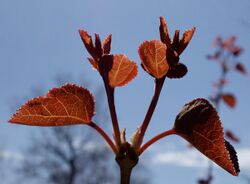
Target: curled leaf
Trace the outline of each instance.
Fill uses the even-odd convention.
[[[59,88],[55,88],[49,91],[46,96],[38,97],[33,99],[29,101],[20,108],[11,118],[9,122],[13,123],[29,125],[36,126],[57,126],[62,125],[85,124],[91,122],[91,119],[94,114],[94,101],[93,97],[90,92],[86,89],[72,84],[68,84]]]
[[[202,153],[233,175],[238,175],[239,171],[239,167],[236,153],[232,146],[224,139],[223,129],[218,115],[216,111],[213,107],[207,100],[203,99],[196,99],[185,105],[179,114],[177,115],[174,128],[176,132],[176,134],[184,138]]]
[[[177,63],[175,67],[173,68],[175,69],[170,69],[168,73],[167,72],[167,77],[170,78],[181,78],[185,76],[188,71],[187,67],[183,64],[181,63]]]
[[[221,97],[225,103],[226,104],[230,107],[233,108],[236,106],[236,99],[234,95],[229,93],[225,94],[222,94]]]
[[[138,51],[143,67],[148,73],[152,75],[156,78],[159,79],[165,76],[167,73],[169,69],[169,66],[166,59],[166,45],[164,44],[160,41],[156,40],[151,40],[153,41],[146,41],[141,44]]]

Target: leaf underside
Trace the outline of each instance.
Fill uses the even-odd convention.
[[[216,111],[213,107],[207,100],[203,99],[196,99],[185,105],[181,111],[176,118],[175,125],[176,134],[184,138],[203,154],[212,160],[217,164],[226,170],[233,175],[238,175],[239,169],[238,161],[236,153],[233,147],[224,139],[224,135],[222,126],[218,115]]]
[[[169,66],[167,62],[166,56],[167,48],[165,44],[158,40],[153,40],[149,41],[146,41],[141,44],[138,51],[143,67],[148,73],[152,75],[156,78],[159,79],[165,76],[167,73],[169,69]]]
[[[135,78],[138,72],[137,66],[135,62],[131,61],[130,61],[128,57],[124,55],[113,55],[113,61],[111,70],[110,70],[108,75],[109,79],[109,83],[111,87],[117,87],[124,86]]]
[[[94,114],[94,101],[93,97],[90,92],[86,89],[76,85],[72,84],[67,84],[59,88],[55,88],[49,91],[46,96],[38,97],[33,99],[29,101],[20,108],[11,118],[9,122],[13,123],[29,125],[36,126],[58,126],[63,125],[82,124],[86,124],[90,122],[92,117]]]

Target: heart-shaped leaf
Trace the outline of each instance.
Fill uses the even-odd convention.
[[[148,73],[152,75],[156,78],[159,79],[165,76],[167,73],[169,69],[169,66],[167,62],[166,56],[167,48],[165,44],[160,41],[156,40],[151,40],[153,41],[146,41],[141,44],[138,51],[143,67]]]
[[[222,94],[221,96],[223,100],[225,103],[226,104],[230,107],[233,108],[236,106],[236,99],[234,95],[229,93],[225,94]]]
[[[92,117],[94,114],[94,100],[91,94],[88,90],[73,84],[68,84],[59,88],[55,88],[49,91],[47,95],[42,97],[38,97],[33,99],[29,101],[18,110],[12,117],[9,122],[13,123],[29,125],[36,126],[56,126],[63,125],[82,124],[86,124],[90,122]]]
[[[213,107],[207,100],[203,99],[196,99],[185,105],[179,114],[177,115],[174,128],[176,132],[176,134],[184,138],[202,153],[233,175],[238,175],[239,171],[238,159],[236,153],[234,149],[224,138],[223,128],[222,128],[220,119],[216,111]]]

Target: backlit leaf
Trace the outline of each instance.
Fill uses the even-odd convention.
[[[174,127],[177,135],[178,135],[184,138],[202,153],[233,175],[238,175],[239,171],[238,159],[235,151],[233,147],[224,139],[224,135],[222,126],[218,115],[216,111],[213,107],[207,100],[203,99],[196,99],[185,105],[181,111],[176,118]]]
[[[112,35],[110,35],[112,34],[108,35],[106,39],[104,40],[103,45],[103,50],[104,54],[109,54],[111,50],[111,45]]]
[[[167,25],[167,24],[163,17],[160,17],[160,26],[159,28],[161,41],[167,45],[169,47],[171,47],[171,40],[169,36]]]
[[[100,57],[99,56],[94,45],[91,37],[88,33],[87,31],[83,30],[79,30],[79,33],[82,40],[87,50],[92,57],[96,59],[96,58]]]
[[[94,114],[94,102],[93,97],[88,90],[73,84],[68,84],[59,88],[55,88],[49,91],[46,96],[40,97],[35,98],[29,101],[18,110],[12,117],[9,122],[13,123],[29,125],[36,126],[56,126],[63,125],[82,124],[86,124],[90,122],[92,117]]]
[[[131,61],[130,61],[128,57],[124,55],[113,55],[113,59],[112,68],[109,72],[108,76],[109,78],[109,85],[112,87],[124,86],[125,85],[135,78],[138,72],[137,66],[135,62]]]
[[[222,94],[221,96],[223,100],[229,107],[234,108],[236,105],[236,99],[234,95],[232,94],[228,94],[230,93],[226,94]]]
[[[165,76],[167,73],[169,69],[169,66],[166,59],[166,53],[167,49],[165,44],[160,41],[156,40],[151,40],[153,41],[146,41],[141,44],[138,51],[140,56],[143,67],[148,73],[152,75],[156,78],[159,79]]]
[[[184,32],[183,36],[179,43],[178,48],[176,50],[179,55],[183,52],[189,43],[192,38],[193,35],[196,29],[195,28],[194,26],[193,28],[188,30]]]

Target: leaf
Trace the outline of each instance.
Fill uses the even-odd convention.
[[[243,74],[246,74],[247,72],[243,64],[239,63],[236,63],[235,68],[237,71]]]
[[[159,28],[161,41],[167,45],[169,47],[171,47],[171,40],[169,36],[167,25],[167,24],[163,17],[160,17],[160,26]]]
[[[179,43],[178,48],[176,50],[179,55],[183,52],[189,43],[192,38],[193,35],[196,29],[194,26],[193,28],[185,31],[182,38]]]
[[[99,34],[95,34],[95,46],[96,52],[97,52],[99,57],[101,57],[103,54],[103,52],[101,40]]]
[[[146,41],[141,44],[138,51],[139,55],[141,59],[142,64],[144,68],[148,73],[152,75],[156,78],[159,79],[165,76],[167,73],[169,69],[169,66],[166,59],[166,53],[167,49],[165,44],[160,41],[156,40],[151,40],[153,41]]]
[[[231,131],[227,130],[229,131],[226,131],[225,135],[227,135],[225,136],[235,142],[239,143],[240,142],[239,138],[235,136],[235,134]]]
[[[94,114],[94,100],[91,94],[88,90],[73,84],[68,84],[59,88],[55,88],[49,91],[46,96],[40,97],[35,98],[29,101],[18,110],[11,118],[9,122],[13,123],[29,125],[36,126],[54,126],[65,125],[82,124],[86,124],[90,122],[92,117]]]
[[[108,75],[109,79],[109,85],[112,87],[118,87],[126,85],[128,83],[135,78],[138,72],[137,66],[135,62],[131,61],[130,61],[128,57],[124,55],[113,55],[113,60],[112,69],[110,70]]]
[[[174,68],[174,69],[169,70],[168,74],[167,72],[167,77],[172,78],[181,78],[185,76],[188,71],[187,67],[183,64],[181,63],[177,63],[177,64]]]
[[[238,161],[236,153],[232,146],[224,139],[223,129],[218,115],[216,111],[213,107],[207,100],[203,99],[196,99],[185,105],[181,111],[176,118],[174,127],[176,134],[184,138],[202,153],[233,175],[238,175],[239,171]]]
[[[175,31],[172,43],[172,48],[175,49],[178,47],[180,40],[179,41],[179,36],[180,30],[175,30]]]
[[[226,104],[230,107],[233,108],[236,106],[236,99],[234,95],[229,93],[227,94],[222,94],[221,96],[223,100],[225,103]]]
[[[79,33],[82,40],[87,50],[91,56],[95,59],[97,59],[99,57],[95,47],[92,40],[91,36],[89,35],[87,31],[83,30],[79,30]]]
[[[96,62],[93,58],[87,58],[91,64],[94,69],[99,70],[98,64],[97,60]]]
[[[111,46],[112,36],[110,33],[110,36],[109,34],[105,40],[104,39],[103,46],[103,50],[104,54],[109,54],[111,50]]]

